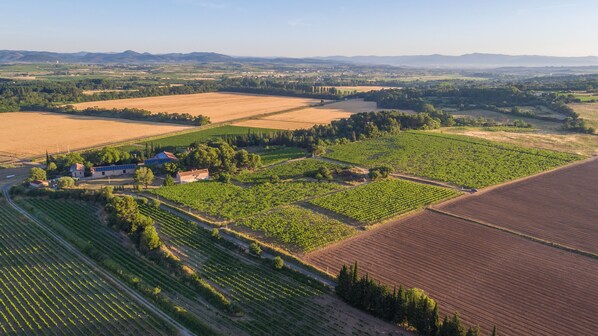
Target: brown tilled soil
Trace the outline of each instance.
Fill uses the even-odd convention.
[[[386,224],[344,242],[307,255],[305,259],[322,269],[339,270],[343,263],[352,263],[357,260],[363,273],[367,272],[373,277],[391,285],[403,284],[409,287],[420,287],[438,301],[442,313],[447,314],[458,310],[465,323],[479,323],[484,334],[488,334],[493,325],[497,325],[501,335],[593,335],[598,321],[598,260],[527,240],[514,235],[427,210],[418,214]]]
[[[593,160],[586,163],[569,167],[490,190],[479,195],[472,195],[436,207],[441,210],[453,214],[503,227],[548,241],[597,254],[598,248],[598,160]]]

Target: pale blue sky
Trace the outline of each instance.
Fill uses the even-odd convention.
[[[19,49],[76,52],[74,51],[123,51],[129,49],[141,52],[163,53],[172,52],[211,51],[233,55],[254,56],[397,55],[429,54],[436,53],[454,55],[473,52],[567,56],[598,55],[598,0],[476,0],[370,0],[366,1],[286,0],[104,0],[100,1],[70,0],[0,0],[0,49]]]

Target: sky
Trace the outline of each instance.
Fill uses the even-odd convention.
[[[377,55],[382,56],[436,54],[457,55],[476,52],[520,55],[525,54],[563,56],[577,56],[598,55],[598,0],[592,0],[365,0],[361,1],[345,0],[139,0],[0,0],[0,49],[69,52],[118,52],[128,50],[156,53],[207,51],[237,56],[283,56],[287,57]]]

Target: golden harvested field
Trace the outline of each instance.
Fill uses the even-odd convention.
[[[394,87],[374,86],[327,86],[330,87],[334,87],[342,92],[361,92],[376,91],[384,89],[401,89],[398,87]]]
[[[367,102],[362,99],[353,99],[342,101],[321,106],[302,109],[285,113],[268,116],[260,118],[243,121],[233,124],[235,125],[268,128],[291,129],[309,128],[317,124],[327,124],[334,120],[343,118],[347,118],[352,114],[362,112],[379,111],[375,102]]]
[[[537,148],[567,152],[590,156],[593,155],[598,155],[598,139],[595,135],[559,132],[558,131],[550,132],[541,131],[520,132],[498,131],[492,131],[477,127],[445,127],[430,132],[436,132],[471,136],[499,142],[504,142],[525,147]]]
[[[136,98],[81,103],[73,105],[80,110],[88,107],[115,108],[138,108],[148,110],[155,113],[161,112],[176,113],[188,113],[192,115],[208,115],[213,123],[233,120],[302,107],[307,107],[321,102],[315,99],[234,93],[213,92],[207,93],[180,95],[175,95],[141,98]]]
[[[50,153],[62,152],[109,144],[127,140],[164,134],[188,129],[191,127],[169,124],[128,121],[120,119],[107,119],[41,112],[11,112],[9,113],[0,113],[0,123],[3,129],[0,133],[0,152],[13,153],[20,157],[27,157],[45,154],[46,149]]]
[[[575,112],[579,113],[580,117],[582,118],[594,128],[598,129],[598,103],[579,103],[575,104],[568,104]]]

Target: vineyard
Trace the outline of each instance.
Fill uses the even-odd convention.
[[[305,182],[265,183],[245,188],[231,184],[209,181],[211,182],[198,182],[155,189],[151,192],[167,199],[172,200],[200,211],[209,215],[227,219],[237,219],[279,206],[340,189],[343,187],[335,183],[313,182]]]
[[[94,271],[78,260],[76,256],[62,247],[37,226],[10,209],[6,203],[0,200],[0,334],[27,335],[103,335],[110,334],[133,335],[161,335],[175,332],[163,322],[154,317],[98,276]]]
[[[201,302],[196,301],[200,294],[192,288],[182,283],[165,269],[140,256],[134,249],[128,248],[120,235],[100,222],[96,215],[97,208],[87,204],[48,199],[39,199],[35,198],[22,201],[26,209],[33,209],[33,213],[60,235],[64,237],[83,251],[94,251],[95,259],[101,259],[102,265],[129,282],[135,283],[137,287],[143,285],[160,289],[160,295],[171,300],[175,298],[188,298],[183,300],[177,300],[176,304],[191,312],[200,312],[202,319],[210,321]],[[189,326],[185,321],[181,321],[184,325]]]
[[[263,262],[240,255],[225,247],[223,241],[212,238],[211,233],[191,222],[186,221],[170,213],[148,206],[141,205],[141,211],[155,220],[161,228],[161,234],[172,248],[179,253],[184,263],[198,271],[202,277],[210,281],[228,293],[246,314],[244,318],[228,322],[253,335],[341,335],[352,334],[365,335],[388,334],[396,328],[343,305],[339,300],[328,294],[326,290],[304,277],[285,270],[276,271],[269,262]]]
[[[258,232],[263,235],[268,239],[273,239],[277,245],[281,245],[290,250],[297,250],[301,252],[307,252],[314,249],[345,238],[356,233],[354,228],[334,219],[297,206],[285,206],[269,212],[262,213],[252,217],[237,222],[236,225],[242,226]]]
[[[387,136],[367,140],[329,147],[329,152],[326,156],[337,160],[370,167],[388,164],[394,167],[399,172],[426,177],[459,185],[478,188],[496,184],[543,171],[580,159],[578,155],[535,149],[525,148],[462,136],[416,132],[403,132],[397,135]]]
[[[454,190],[397,179],[390,179],[379,182],[374,182],[311,200],[309,202],[320,207],[333,211],[366,224],[372,223],[414,210],[441,200],[460,194]]]
[[[277,176],[283,180],[304,177],[305,173],[316,172],[321,167],[325,167],[331,170],[338,168],[342,168],[342,166],[337,164],[322,161],[314,159],[304,159],[306,160],[291,161],[254,172],[250,172],[246,171],[237,176],[236,179],[242,182],[265,182],[270,180],[272,176]]]

